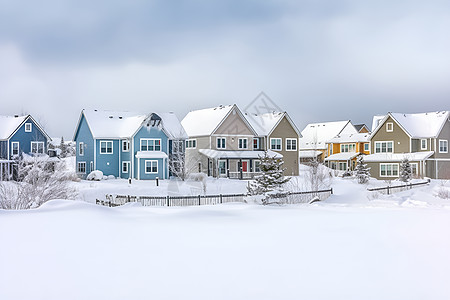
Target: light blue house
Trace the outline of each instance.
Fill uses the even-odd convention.
[[[4,180],[9,179],[12,172],[12,168],[16,160],[22,157],[23,154],[34,155],[47,153],[47,143],[51,140],[47,133],[43,129],[34,119],[31,115],[17,116],[0,116],[0,180]]]
[[[81,178],[86,178],[87,174],[95,170],[100,170],[105,175],[111,175],[121,178],[132,178],[140,180],[149,179],[167,179],[176,173],[180,160],[184,160],[184,142],[187,136],[176,115],[172,113],[159,113],[142,114],[136,113],[93,110],[82,110],[74,135],[77,150],[76,157],[76,171]]]

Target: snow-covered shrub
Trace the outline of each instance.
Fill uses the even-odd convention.
[[[309,163],[309,167],[306,172],[305,177],[305,191],[316,191],[329,188],[331,184],[331,180],[332,176],[330,170],[318,161],[314,160]]]
[[[102,171],[98,170],[95,170],[93,171],[87,175],[86,180],[94,180],[99,181],[103,179],[103,175],[104,176]]]
[[[357,158],[357,163],[355,169],[355,173],[357,180],[359,184],[364,184],[368,182],[370,177],[370,167],[367,167],[367,164],[365,164],[363,156],[362,155]]]
[[[203,192],[204,194],[206,193],[207,185],[207,175],[203,173],[190,173],[188,177],[190,181],[191,180],[194,181],[199,182],[201,183]]]
[[[35,208],[50,200],[57,199],[71,199],[75,197],[75,190],[71,187],[71,180],[77,176],[72,172],[67,172],[64,162],[60,161],[52,161],[44,157],[33,157],[35,158],[18,161],[17,173],[19,181],[3,182],[0,183],[0,208],[7,209],[26,209]]]
[[[450,199],[450,186],[448,186],[447,182],[443,180],[443,181],[440,182],[440,185],[438,189],[437,188],[436,196],[442,199]]]

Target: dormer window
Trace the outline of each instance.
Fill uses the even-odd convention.
[[[25,126],[25,132],[32,132],[32,124],[30,123],[26,123]]]
[[[389,123],[387,123],[386,126],[386,131],[389,132],[393,132],[393,123],[391,122]]]

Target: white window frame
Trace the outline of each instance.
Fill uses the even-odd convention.
[[[253,160],[253,172],[261,172],[260,166],[261,162],[260,160]],[[256,163],[259,163],[259,166],[256,166]],[[259,170],[256,170],[257,167]]]
[[[17,155],[21,154],[20,153],[20,142],[12,142],[11,145],[11,154],[12,156]],[[17,145],[17,153],[14,153],[14,145]]]
[[[439,143],[439,153],[448,153],[448,140],[441,140],[440,138]],[[445,144],[445,149],[447,150],[441,151],[441,143]]]
[[[419,168],[418,170],[419,166],[418,163],[410,163],[411,167],[412,175],[418,175],[419,173]]]
[[[348,153],[355,152],[356,150],[356,144],[354,143],[345,143],[340,145],[340,149],[341,153]],[[354,149],[351,149],[352,148]],[[344,151],[345,150],[347,151]]]
[[[394,153],[394,142],[392,141],[375,141],[374,144],[375,146],[374,153]],[[388,152],[387,149],[388,151],[388,143],[392,143],[392,152]],[[386,152],[381,151],[383,147],[382,148],[383,143],[386,143],[386,148]],[[378,144],[382,145],[380,147],[380,152],[377,152],[377,144]]]
[[[393,177],[398,178],[399,176],[399,172],[400,172],[399,168],[399,164],[397,163],[380,163],[379,165],[379,169],[380,177]],[[384,176],[382,173],[382,166],[386,166],[385,170],[386,174]],[[387,166],[391,166],[391,174],[388,174],[388,170]],[[394,174],[394,165],[396,168],[397,174]]]
[[[186,141],[186,149],[196,149],[196,144],[197,140],[195,139],[189,139],[187,140]]]
[[[337,167],[338,170],[342,171],[346,171],[348,170],[348,166],[347,162],[338,162]],[[341,168],[341,166],[344,166],[344,168]]]
[[[30,153],[37,154],[44,154],[45,150],[45,147],[44,142],[38,141],[31,141],[31,144]],[[33,152],[33,145],[36,145],[36,152]],[[39,145],[42,145],[42,152],[39,152]]]
[[[421,150],[427,150],[428,146],[427,139],[422,139],[420,140]],[[424,145],[425,143],[425,147]]]
[[[141,138],[140,141],[140,148],[139,146],[140,151],[160,152],[161,150],[162,152],[162,143],[161,139],[157,139]],[[153,150],[148,150],[149,146],[148,145],[149,141],[153,141]],[[147,150],[142,150],[143,141],[145,141],[147,143],[146,146]],[[156,150],[156,141],[159,141],[159,150]]]
[[[253,138],[252,143],[253,150],[254,149],[259,149],[260,147],[260,142],[259,138]],[[255,140],[256,142],[256,148],[255,145]]]
[[[130,144],[129,140],[122,140],[122,152],[129,152],[130,148]]]
[[[226,149],[226,137],[217,137],[216,140],[216,145],[217,149]],[[219,140],[221,141],[219,145]]]
[[[248,139],[246,138],[239,138],[238,141],[238,149],[248,149]],[[245,147],[242,147],[241,148],[241,144],[242,142],[242,146],[244,146],[244,144],[245,144]],[[246,142],[244,143],[244,140]]]
[[[389,122],[387,123],[386,124],[386,132],[393,132],[393,122]]]
[[[94,171],[94,166],[93,161],[90,161],[90,172]]]
[[[84,161],[80,162],[77,162],[77,173],[82,174],[86,174],[86,162]],[[84,165],[84,172],[80,171],[80,166],[83,165]]]
[[[285,141],[286,145],[285,146],[286,151],[297,151],[297,139],[293,138],[286,138]],[[291,145],[289,148],[288,142],[291,142]],[[292,142],[295,142],[295,147],[293,147],[293,143]]]
[[[282,151],[282,138],[270,138],[270,150],[278,151]],[[277,143],[274,145],[272,143],[272,141],[279,141],[279,143]],[[278,146],[279,146],[279,149],[274,149],[273,146]]]
[[[79,147],[78,152],[79,156],[84,156],[84,142],[79,142]]]
[[[101,140],[99,146],[100,144],[100,154],[113,154],[114,150],[113,152],[113,141]],[[106,143],[105,150],[106,148],[106,152],[102,152],[102,143]],[[110,143],[111,145],[111,152],[109,152],[107,151],[108,147],[107,145]]]
[[[364,151],[365,151],[369,152],[370,150],[370,143],[364,143],[364,144],[363,148],[364,146]]]
[[[158,160],[145,160],[144,166],[145,174],[158,174],[159,168],[158,164]],[[153,163],[156,163],[156,172],[150,171],[149,173],[147,170],[147,163],[150,163],[150,168],[152,171],[153,167]]]
[[[25,132],[32,132],[32,123],[25,123]]]
[[[123,161],[122,164],[122,173],[129,173],[130,167],[130,161]]]
[[[227,160],[223,159],[219,159],[218,162],[218,170],[219,176],[223,175],[227,175]],[[225,168],[220,168],[220,163],[224,163]],[[224,173],[221,173],[221,170],[224,170]]]

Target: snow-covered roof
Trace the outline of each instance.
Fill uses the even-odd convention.
[[[358,133],[357,131],[351,123],[349,119],[345,121],[328,122],[320,123],[314,123],[308,124],[302,132],[301,131],[302,136],[300,139],[300,149],[326,149],[326,142],[339,134],[343,134]]]
[[[220,158],[232,158],[236,159],[242,158],[242,159],[246,158],[257,159],[260,157],[264,156],[264,151],[221,151],[210,149],[200,149],[199,152],[208,157],[211,158],[215,159]],[[284,156],[283,155],[279,153],[269,150],[267,152],[269,157],[281,158]]]
[[[229,113],[233,109],[234,105],[228,105],[226,106],[221,106],[210,108],[192,111],[187,114],[181,122],[188,136],[210,136],[213,132]]]
[[[325,158],[325,161],[335,161],[350,160],[354,158],[360,154],[359,152],[340,152],[342,153],[338,153],[328,156],[329,157]]]
[[[315,158],[323,153],[321,151],[313,150],[300,150],[299,153],[299,157],[302,158]]]
[[[382,153],[372,154],[364,156],[364,161],[367,162],[398,162],[402,161],[405,157],[409,159],[411,161],[421,161],[425,160],[434,154],[434,151],[427,151],[423,152],[403,153]]]
[[[390,116],[413,138],[426,138],[437,137],[444,124],[449,118],[449,111],[440,111],[436,112],[432,112],[411,114],[395,113],[389,113],[385,116],[375,116],[373,123],[377,127],[373,130],[374,134],[382,125],[384,120]]]
[[[369,140],[370,134],[368,133],[353,133],[349,134],[341,134],[329,140],[328,143],[351,143],[364,142],[368,142]]]
[[[273,113],[260,114],[244,113],[245,117],[250,124],[256,132],[258,136],[267,136],[281,120],[285,114],[284,112],[271,112]]]
[[[4,140],[8,139],[21,124],[25,121],[28,116],[0,116],[0,140]]]
[[[359,133],[364,127],[369,131],[368,127],[364,124],[356,124],[358,125],[354,125],[355,128]]]
[[[165,152],[159,151],[139,151],[136,153],[136,157],[139,158],[168,158],[167,154]]]
[[[150,118],[152,114],[148,114],[123,111],[82,110],[94,138],[128,138],[133,136],[146,120]],[[187,138],[187,135],[175,114],[171,113],[156,113],[161,119],[161,124],[162,128],[169,138]]]

